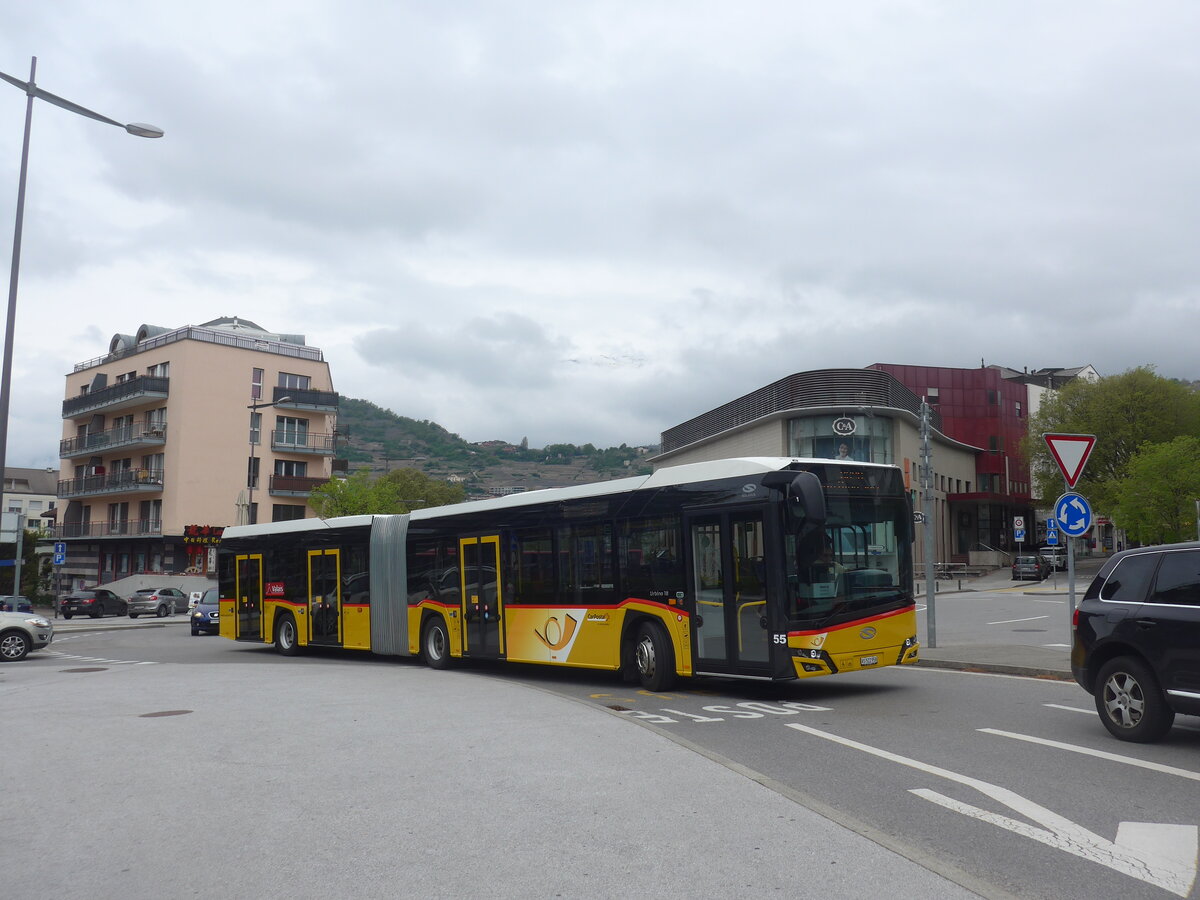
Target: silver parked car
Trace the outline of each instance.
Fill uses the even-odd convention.
[[[42,649],[48,646],[53,640],[53,624],[42,616],[28,613],[8,612],[0,612],[0,661],[18,661],[24,659],[30,651]]]
[[[176,611],[187,612],[187,597],[181,590],[174,588],[155,588],[153,589],[141,589],[128,599],[128,613],[130,618],[136,618],[140,615],[144,614],[162,617],[175,615]]]

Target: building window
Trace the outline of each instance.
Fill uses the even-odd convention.
[[[276,416],[276,429],[273,438],[273,443],[292,446],[307,447],[308,420],[289,416]]]
[[[855,461],[893,464],[893,450],[891,433],[892,419],[879,416],[857,415],[850,416],[834,415],[820,415],[791,419],[788,424],[788,455],[798,457],[835,459],[841,456]],[[834,421],[848,417],[856,424],[852,435],[839,434],[834,427]]]
[[[1019,401],[1015,401],[1015,414],[1016,418],[1022,418],[1022,403]]]
[[[295,390],[308,390],[311,382],[310,376],[283,372],[280,372],[278,376],[278,386],[281,388]]]
[[[258,487],[258,482],[260,467],[259,465],[260,461],[258,457],[249,457],[248,462],[247,487],[252,489]]]
[[[252,412],[250,422],[250,431],[249,442],[253,445],[258,445],[261,441],[261,430],[262,414],[258,412]]]
[[[999,438],[994,435],[989,436],[989,451],[994,452],[999,452]]]
[[[272,509],[272,522],[279,522],[296,520],[305,518],[305,506],[285,504],[273,504]]]
[[[930,387],[926,389],[925,396],[927,403],[931,405],[937,405],[940,399],[939,394],[939,388],[935,387]]]
[[[307,462],[287,460],[276,460],[274,467],[274,474],[282,476],[306,477]]]
[[[263,389],[264,369],[260,368],[253,368],[252,373],[251,396],[251,400],[258,400],[262,398],[263,394]]]
[[[994,390],[987,390],[987,401],[989,405],[996,405],[998,401],[997,396],[997,392]]]
[[[147,376],[169,378],[169,362],[163,362],[147,367]]]

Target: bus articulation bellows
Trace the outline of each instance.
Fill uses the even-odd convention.
[[[708,675],[762,679],[794,679],[917,662],[919,650],[912,585],[911,508],[898,467],[815,459],[739,458],[662,468],[651,475],[414,511],[404,515],[364,515],[225,528],[219,551],[220,633],[237,641],[273,642],[280,653],[295,654],[307,646],[340,647],[390,655],[420,655],[431,667],[444,668],[459,659],[496,659],[617,671],[653,691],[666,690],[679,676]]]

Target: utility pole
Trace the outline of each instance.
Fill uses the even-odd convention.
[[[935,609],[936,577],[934,556],[935,552],[935,533],[932,466],[931,431],[931,409],[926,399],[922,399],[921,412],[921,456],[922,462],[920,483],[923,496],[924,532],[924,558],[927,608],[927,641],[930,648],[936,648],[936,620]]]

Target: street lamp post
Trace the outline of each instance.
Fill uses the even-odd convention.
[[[35,80],[37,58],[32,57],[30,77],[27,82],[1,72],[0,78],[21,89],[28,95],[19,179],[3,358],[3,368],[0,380],[0,481],[2,481],[5,468],[17,291],[23,222],[33,102],[37,98],[80,115],[123,128],[132,135],[149,138],[163,137],[164,132],[155,126],[137,123],[123,124],[36,87]]]
[[[248,499],[246,511],[246,524],[256,524],[256,517],[254,513],[253,498],[254,486],[258,476],[256,469],[257,456],[255,448],[257,444],[254,417],[260,409],[274,407],[281,403],[290,402],[292,398],[288,395],[269,402],[253,402],[246,408],[251,411],[249,436],[250,454],[248,465]],[[262,427],[260,422],[257,436],[261,436]]]

